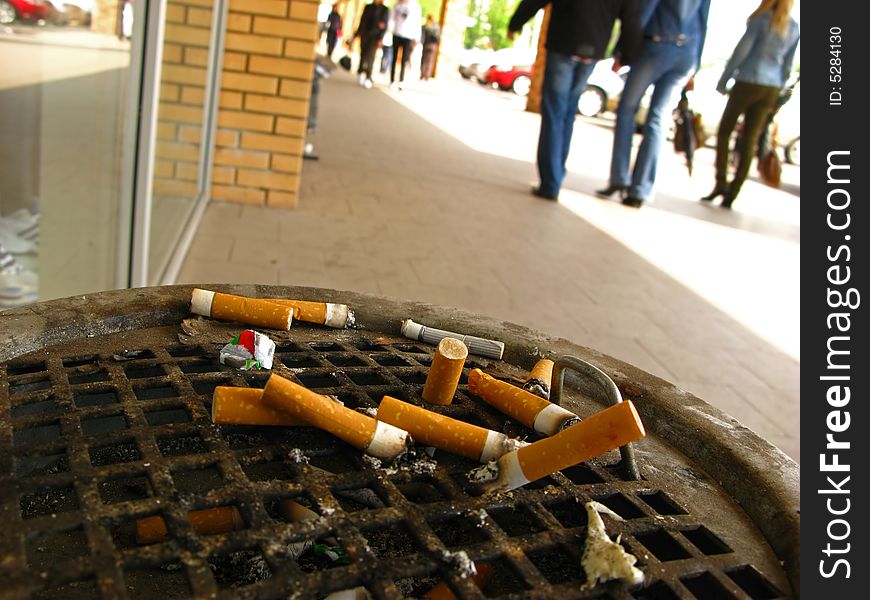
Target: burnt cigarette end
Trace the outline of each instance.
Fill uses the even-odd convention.
[[[529,379],[521,388],[545,399],[549,399],[550,395],[550,389],[549,384],[539,379]]]

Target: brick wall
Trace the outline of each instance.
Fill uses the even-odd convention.
[[[90,30],[97,32],[111,34],[116,34],[118,30],[119,6],[118,0],[96,0],[91,11],[91,23]]]
[[[286,207],[296,205],[315,53],[318,2],[298,0],[230,0],[219,106],[211,197],[218,200]]]

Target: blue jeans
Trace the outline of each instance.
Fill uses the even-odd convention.
[[[640,56],[631,66],[617,109],[610,177],[610,185],[629,186],[629,195],[645,201],[652,197],[655,180],[658,156],[664,139],[664,116],[669,116],[676,103],[676,91],[684,86],[694,66],[697,53],[697,42],[678,46],[671,42],[654,42],[646,39]],[[633,134],[635,130],[635,118],[643,97],[650,84],[654,87],[643,131],[642,141],[636,157],[633,172],[629,173]]]
[[[541,125],[538,145],[537,158],[541,192],[548,195],[557,196],[566,173],[565,166],[570,147],[578,101],[595,66],[594,62],[582,62],[568,55],[548,51],[541,98]]]

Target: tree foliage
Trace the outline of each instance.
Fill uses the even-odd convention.
[[[474,24],[467,28],[465,42],[466,47],[486,48],[490,47],[496,50],[512,46],[513,42],[507,38],[507,29],[508,23],[516,7],[518,0],[469,0],[469,17],[475,20]]]

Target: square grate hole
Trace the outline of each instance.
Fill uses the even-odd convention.
[[[154,568],[124,568],[125,589],[130,600],[152,600],[156,598],[189,598],[192,592],[182,563],[176,560]]]
[[[223,365],[216,359],[205,359],[191,362],[179,363],[178,365],[182,372],[186,374],[196,374],[217,372],[221,372],[223,369]]]
[[[149,480],[146,475],[143,473],[141,474],[115,478],[100,482],[98,487],[101,498],[104,504],[110,504],[128,501],[145,499],[153,496],[153,489]]]
[[[22,404],[14,405],[11,408],[11,416],[14,418],[39,414],[44,414],[56,410],[56,407],[53,396]]]
[[[79,506],[77,497],[73,486],[45,488],[27,494],[23,494],[20,498],[20,506],[22,518],[26,519],[76,510]]]
[[[203,495],[214,489],[221,488],[224,484],[224,480],[216,466],[212,465],[204,468],[194,470],[176,471],[172,472],[172,477],[174,481],[176,489],[179,494],[192,494]]]
[[[666,494],[660,490],[653,493],[639,493],[638,497],[657,512],[661,515],[684,515],[689,513]]]
[[[589,485],[603,483],[605,480],[589,467],[582,464],[580,464],[560,471],[572,482],[578,485]]]
[[[58,563],[89,554],[89,548],[83,528],[79,527],[74,529],[63,531],[41,531],[26,540],[25,549],[29,568],[37,570],[45,570]]]
[[[337,379],[332,375],[328,373],[317,373],[301,372],[296,374],[296,376],[302,385],[310,389],[339,387],[340,385]]]
[[[83,435],[92,435],[105,434],[126,429],[127,425],[126,418],[122,415],[112,415],[110,416],[103,416],[91,418],[83,418],[80,423]]]
[[[9,394],[12,396],[51,388],[51,381],[47,378],[36,381],[24,381],[20,382],[12,381],[9,382]]]
[[[349,561],[345,551],[334,537],[316,538],[313,546],[308,548],[297,560],[297,564],[302,571],[306,573],[312,573],[320,571],[326,571],[348,565]],[[292,541],[290,546],[295,545]],[[295,542],[296,545],[301,542]]]
[[[80,392],[74,392],[74,402],[77,408],[96,406],[101,406],[118,403],[119,399],[118,393],[114,390],[108,389],[103,390],[99,390]]]
[[[92,465],[97,466],[103,466],[113,464],[132,462],[141,459],[141,455],[134,441],[132,440],[126,440],[111,445],[91,446],[89,452]]]
[[[250,464],[242,464],[242,468],[248,478],[252,481],[270,481],[275,480],[292,481],[298,474],[290,463],[278,460],[273,461],[258,462]]]
[[[290,369],[307,368],[312,368],[321,367],[322,363],[315,356],[305,353],[275,353],[283,365]]]
[[[658,581],[647,587],[636,590],[632,593],[632,597],[638,600],[680,600],[680,596],[675,593],[664,581]]]
[[[362,487],[342,490],[333,490],[332,493],[337,500],[341,508],[346,512],[355,512],[385,508],[385,505],[383,501],[374,490],[368,487]]]
[[[596,498],[595,499],[614,511],[625,519],[632,519],[641,518],[646,516],[637,506],[621,493],[617,493],[612,495]]]
[[[89,373],[80,373],[68,375],[68,380],[71,385],[110,381],[110,375],[106,370],[102,369],[97,371]]]
[[[723,541],[705,527],[702,526],[695,529],[685,530],[681,532],[696,548],[706,555],[713,555],[724,554],[733,552],[733,550]]]
[[[197,433],[192,435],[157,437],[157,447],[164,456],[180,456],[204,453],[209,450],[202,438]]]
[[[152,351],[148,349],[142,349],[138,350],[123,350],[112,355],[112,358],[117,361],[137,360],[152,359],[156,357]]]
[[[225,386],[231,384],[230,380],[223,379],[225,380],[192,380],[191,383],[194,390],[198,395],[205,395],[210,397],[213,396],[214,389],[219,386]]]
[[[727,570],[726,574],[730,578],[754,600],[772,600],[781,596],[779,590],[753,567],[750,565],[746,565],[733,569]]]
[[[360,339],[362,340],[349,341],[353,346],[359,350],[370,352],[377,351],[385,351],[388,349],[386,347],[380,344],[375,341],[368,339]]]
[[[445,500],[449,498],[446,494],[441,491],[434,480],[428,481],[416,481],[404,483],[393,482],[395,486],[403,496],[411,502],[417,504],[426,504],[438,502]]]
[[[436,596],[437,592],[429,596],[426,595],[442,582],[441,576],[433,575],[428,576],[408,577],[401,578],[395,581],[395,585],[399,592],[403,598],[436,598],[442,596]],[[456,597],[451,595],[450,597]]]
[[[698,600],[732,600],[736,597],[710,572],[705,572],[701,574],[682,578],[680,580]]]
[[[581,583],[586,581],[586,575],[581,565],[580,557],[574,554],[563,544],[549,548],[537,549],[527,552],[528,557],[538,570],[551,584],[556,585],[567,583]]]
[[[392,559],[409,556],[420,551],[405,522],[399,522],[383,528],[365,530],[361,532],[367,541],[370,552],[380,559]]]
[[[58,599],[71,600],[81,600],[100,597],[96,581],[93,577],[86,579],[72,581],[59,586],[50,587],[34,593],[30,596],[34,600],[54,600]]]
[[[392,347],[401,352],[410,353],[417,353],[422,354],[431,355],[428,349],[414,344],[402,343],[398,343],[396,344],[392,344]]]
[[[490,538],[486,531],[480,527],[482,520],[461,516],[454,517],[428,523],[433,531],[448,549],[464,548],[471,545],[481,543],[489,540]]]
[[[492,517],[503,531],[508,535],[512,537],[536,533],[546,529],[530,511],[525,506],[520,505],[513,507],[491,508],[486,509],[487,513]]]
[[[411,372],[401,373],[397,374],[398,378],[405,383],[416,385],[421,385],[425,384],[427,378],[427,374],[422,371],[413,371]]]
[[[22,445],[46,443],[60,438],[61,434],[61,428],[59,422],[50,423],[37,425],[20,429],[16,428],[13,433],[13,444],[17,446]]]
[[[584,505],[572,499],[544,506],[560,523],[563,527],[568,528],[582,527],[587,525],[588,519]]]
[[[251,448],[261,448],[275,442],[275,440],[270,440],[266,433],[261,428],[241,426],[233,427],[222,427],[221,430],[222,435],[229,445],[232,450]]]
[[[345,373],[351,380],[355,384],[359,386],[380,386],[389,385],[390,382],[387,379],[377,372],[366,371],[364,372],[347,372]]]
[[[98,355],[85,355],[83,356],[68,357],[62,359],[62,363],[65,368],[73,368],[90,364],[96,364],[98,360]]]
[[[47,475],[69,471],[69,460],[66,452],[61,452],[56,454],[46,455],[23,456],[15,459],[15,473],[17,477],[23,477]]]
[[[308,345],[313,351],[320,352],[337,352],[345,350],[338,344],[333,342],[323,342],[320,341],[316,342],[309,342]]]
[[[357,471],[358,467],[350,458],[340,453],[327,453],[325,454],[308,454],[310,465],[334,474],[339,474]]]
[[[691,557],[688,551],[684,548],[665,530],[658,530],[645,533],[640,533],[635,535],[636,539],[641,543],[657,558],[663,562],[686,559]]]
[[[209,556],[208,562],[217,583],[221,588],[236,588],[248,586],[272,577],[272,572],[268,564],[260,551],[256,549],[251,548],[227,554],[220,554]]]
[[[268,380],[271,375],[270,373],[258,374],[260,373],[248,373],[243,377],[250,387],[260,389],[264,388]]]
[[[158,365],[149,366],[145,365],[131,365],[124,368],[124,371],[128,379],[140,379],[156,377],[163,377],[166,373],[162,366]]]
[[[41,362],[17,364],[9,364],[7,367],[7,373],[10,377],[35,373],[46,371],[47,367],[45,361],[39,361]]]
[[[374,390],[366,392],[366,395],[373,401],[375,405],[379,405],[384,395],[388,395],[394,398],[404,401],[409,401],[409,396],[404,390],[396,389],[389,389],[385,391],[374,391]]]
[[[482,585],[481,590],[486,597],[497,597],[508,594],[514,595],[519,590],[529,591],[531,587],[504,558],[500,558],[486,563],[492,566],[492,571],[490,576],[486,578],[486,582]]]
[[[175,423],[184,423],[191,422],[191,417],[187,410],[180,406],[175,407],[169,407],[153,411],[145,412],[145,418],[149,425],[154,426]]]
[[[408,366],[412,364],[405,359],[397,355],[388,353],[386,354],[369,354],[370,357],[379,364],[386,367]]]
[[[171,357],[185,357],[198,356],[207,354],[207,351],[203,348],[199,346],[177,346],[168,348],[167,351]]]
[[[359,357],[351,354],[330,354],[326,357],[329,362],[337,367],[352,367],[367,366],[367,363]]]
[[[171,385],[159,385],[155,386],[134,386],[133,390],[138,400],[153,400],[157,399],[178,397],[178,394]]]

